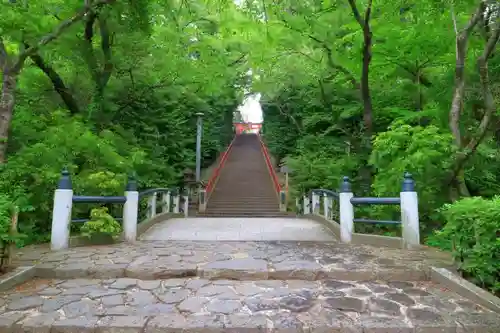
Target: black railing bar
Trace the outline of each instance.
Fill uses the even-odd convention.
[[[76,219],[72,219],[71,222],[78,223],[84,223],[91,220],[90,218],[78,218]],[[123,221],[123,218],[113,218],[117,221],[121,221],[119,222]]]
[[[376,197],[354,197],[349,201],[354,205],[362,205],[364,204],[369,205],[369,204],[376,205],[399,205],[401,201],[399,197],[378,198]]]
[[[153,188],[155,189],[150,189],[139,192],[139,198],[140,198],[147,195],[155,193],[160,193],[171,192],[177,194],[177,189],[161,188]]]
[[[382,220],[363,219],[354,219],[353,221],[356,223],[363,223],[380,224],[401,224],[401,221]]]
[[[338,199],[339,195],[337,192],[331,190],[323,189],[313,189],[308,193],[314,193],[322,195],[327,194],[325,195],[333,197]]]
[[[126,201],[126,197],[124,196],[73,196],[72,201],[75,203],[125,203]]]

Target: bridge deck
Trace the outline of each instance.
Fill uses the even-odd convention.
[[[412,251],[364,246],[349,246],[337,243],[316,242],[141,241],[134,245],[126,244],[71,249],[53,253],[43,246],[22,248],[17,255],[17,264],[37,264],[39,278],[0,295],[0,332],[43,332],[64,333],[74,332],[95,333],[126,332],[134,333],[185,332],[329,332],[374,333],[494,332],[500,325],[500,316],[427,280],[428,265],[447,266],[448,260],[432,251]]]
[[[333,278],[355,280],[421,280],[427,277],[429,264],[444,268],[450,265],[449,258],[433,251],[414,251],[358,245],[352,246],[331,242],[241,242],[219,241],[215,242],[193,241],[140,241],[133,245],[123,243],[114,245],[74,248],[65,251],[51,252],[47,246],[31,246],[19,250],[15,259],[16,264],[21,265],[38,264],[38,273],[45,277],[58,278],[83,278],[87,277],[110,278],[131,277],[145,279],[157,279],[184,276],[197,276],[205,278],[256,279],[296,279],[313,280],[325,278]]]
[[[253,218],[183,218],[171,219],[156,225],[146,232],[141,238],[143,240],[182,240],[205,241],[318,241],[320,242],[327,241],[331,242],[335,240],[334,236],[324,226],[317,222],[312,220],[295,218]]]

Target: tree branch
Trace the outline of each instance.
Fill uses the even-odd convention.
[[[36,44],[25,50],[19,55],[16,62],[12,68],[13,72],[18,73],[22,68],[26,59],[32,55],[36,54],[40,48],[48,44],[56,39],[69,28],[84,18],[85,15],[92,10],[103,5],[112,3],[117,0],[99,0],[94,3],[91,6],[87,5],[80,10],[72,17],[64,21],[58,26],[54,30],[53,32],[41,38]]]
[[[101,88],[105,87],[109,81],[114,67],[112,62],[111,45],[111,39],[106,19],[107,18],[99,16],[98,20],[101,38],[101,47],[103,54],[103,62],[104,62],[99,84]]]
[[[89,70],[94,82],[98,82],[99,78],[99,74],[97,62],[94,52],[93,44],[94,30],[94,25],[97,18],[97,13],[91,11],[87,16],[85,20],[84,35],[84,42],[83,46],[84,50],[84,55],[86,59]]]
[[[327,57],[327,62],[329,67],[338,71],[346,75],[348,79],[354,87],[359,90],[360,86],[353,74],[346,68],[340,65],[336,64],[333,58],[333,52],[332,50],[325,41],[321,40],[314,36],[310,34],[305,33],[302,31],[291,26],[285,19],[280,19],[285,25],[288,29],[292,30],[310,39],[318,44],[325,50]]]
[[[479,58],[486,62],[491,56],[500,38],[500,22],[493,30],[488,40],[483,53],[481,57]],[[500,15],[500,9],[498,14]],[[500,20],[500,16],[498,19]]]
[[[478,70],[480,76],[481,90],[485,107],[485,111],[480,123],[477,133],[468,143],[466,147],[458,156],[457,162],[453,174],[453,178],[455,178],[468,160],[475,152],[487,133],[492,117],[495,112],[495,100],[491,92],[489,75],[488,70],[488,60],[500,38],[500,24],[492,33],[486,44],[482,54],[477,60]]]
[[[416,65],[416,69],[412,68],[408,65],[403,64],[397,61],[390,59],[386,59],[386,61],[390,64],[396,65],[408,73],[411,74],[414,78],[418,80],[418,83],[428,88],[432,86],[432,82],[422,73],[418,71],[420,71],[426,68],[428,63],[431,61],[429,60],[419,65]]]
[[[0,69],[4,69],[7,65],[9,57],[5,45],[1,36],[0,37]]]
[[[38,54],[30,55],[30,58],[34,63],[37,67],[45,73],[52,83],[53,87],[59,95],[69,110],[71,114],[78,114],[80,111],[77,101],[74,98],[70,91],[66,86],[62,78],[50,65],[46,64],[42,57]],[[29,49],[29,45],[25,41],[24,46]]]
[[[372,8],[372,0],[369,0],[368,5],[365,12],[365,16],[364,23],[363,27],[367,27],[371,18]]]
[[[361,16],[359,11],[356,5],[355,0],[348,0],[350,6],[353,14],[356,20],[363,29],[365,25],[364,22],[364,21]],[[372,1],[370,0],[369,4],[371,8],[371,3]]]
[[[313,62],[320,64],[322,63],[322,59],[324,57],[321,57],[321,59],[318,60],[313,58],[312,56],[306,53],[299,51],[293,50],[295,51],[290,51],[284,52],[278,56],[284,56],[288,55],[297,54],[301,55],[307,58]]]
[[[97,18],[97,14],[94,12],[92,12],[87,15],[85,22],[84,34],[84,38],[87,43],[91,44],[93,39],[94,33],[94,29],[93,27],[95,22]]]
[[[467,150],[472,152],[476,150],[478,146],[485,136],[492,116],[495,110],[495,101],[491,92],[489,75],[488,70],[488,61],[500,37],[500,24],[492,33],[489,38],[481,56],[477,59],[478,71],[480,76],[481,90],[483,97],[485,108],[485,113],[480,123],[477,136],[468,143]]]
[[[488,67],[488,59],[492,52],[500,37],[500,25],[496,26],[496,30],[493,31],[484,48],[482,55],[478,57],[477,62],[485,111],[482,118],[476,135],[473,135],[467,145],[462,149],[463,144],[460,129],[460,116],[465,86],[465,77],[464,70],[468,39],[474,28],[480,21],[485,9],[485,3],[481,1],[476,11],[470,19],[466,27],[457,35],[456,40],[457,57],[456,64],[456,81],[449,121],[450,127],[459,150],[451,175],[450,182],[455,183],[460,195],[468,195],[469,193],[463,179],[463,170],[466,163],[475,152],[487,133],[492,116],[495,110],[495,101],[491,92],[489,80]]]
[[[463,143],[462,140],[462,135],[460,129],[460,121],[463,97],[465,88],[465,63],[467,52],[467,46],[469,37],[472,31],[481,19],[484,8],[484,3],[481,2],[476,11],[472,16],[467,25],[461,32],[457,30],[456,41],[456,53],[455,76],[455,86],[451,108],[449,114],[449,126],[454,138],[456,144],[459,149],[462,148]],[[456,18],[454,12],[452,17],[455,27],[457,27]],[[454,179],[458,173],[458,171],[454,174]]]
[[[245,54],[247,53],[243,54],[235,60],[231,62],[228,66],[231,67],[236,65],[240,63],[246,58],[247,54]]]
[[[197,18],[199,19],[192,20],[185,24],[184,25],[182,28],[182,30],[183,30],[189,26],[191,24],[198,22],[204,21],[214,25],[218,26],[218,22],[215,21],[207,18],[201,17],[203,18]]]

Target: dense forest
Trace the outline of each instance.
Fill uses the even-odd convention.
[[[496,1],[464,0],[379,1],[369,0],[279,1],[155,0],[9,1],[0,3],[0,63],[2,82],[0,101],[0,235],[7,240],[11,218],[19,212],[19,227],[25,243],[44,241],[50,227],[51,195],[64,165],[71,171],[76,193],[121,194],[128,174],[136,173],[141,188],[179,185],[183,170],[194,166],[196,112],[204,112],[203,164],[209,165],[230,140],[233,113],[248,91],[263,93],[264,135],[274,156],[292,166],[292,188],[296,194],[312,188],[336,189],[342,176],[351,176],[356,195],[395,195],[399,190],[404,170],[414,174],[419,193],[422,231],[427,244],[454,251],[462,263],[461,269],[489,289],[500,291],[500,197],[495,196],[500,190],[500,117],[496,108],[500,95],[500,7]],[[362,211],[373,218],[396,214],[383,208]],[[397,233],[390,228],[374,227],[364,232]]]
[[[426,244],[454,251],[465,275],[473,276],[477,283],[496,291],[500,291],[500,197],[495,197],[500,191],[500,117],[496,107],[500,99],[500,7],[497,1],[346,1],[289,2],[287,6],[270,4],[264,8],[257,6],[256,13],[265,12],[265,53],[259,67],[263,78],[258,89],[264,92],[264,134],[271,150],[277,158],[284,159],[292,168],[292,186],[297,194],[315,188],[337,189],[343,175],[353,179],[355,195],[398,196],[404,171],[411,171],[416,181],[420,204],[421,231]],[[380,206],[367,209],[356,209],[357,215],[394,221],[398,213]],[[356,225],[359,232],[398,233],[393,227]]]

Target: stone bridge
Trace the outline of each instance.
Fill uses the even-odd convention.
[[[140,333],[187,332],[228,333],[235,332],[312,333],[432,333],[500,332],[500,300],[459,277],[455,272],[449,255],[420,245],[417,193],[410,175],[405,175],[400,196],[392,198],[357,198],[352,192],[348,179],[344,179],[339,192],[323,189],[315,189],[297,198],[295,212],[290,212],[287,187],[283,187],[275,173],[265,145],[256,135],[236,138],[222,157],[212,179],[194,197],[167,189],[150,189],[138,193],[136,184],[129,182],[124,197],[74,196],[68,172],[63,175],[55,196],[51,245],[26,246],[18,251],[13,259],[14,270],[0,280],[0,333]],[[115,244],[73,247],[76,243],[69,238],[69,223],[77,223],[72,216],[72,205],[79,202],[123,203],[123,240]],[[401,205],[401,221],[376,221],[355,218],[355,206],[363,204],[384,204]],[[401,226],[401,237],[388,237],[356,233],[355,223],[389,223]],[[140,201],[148,201],[147,218],[140,224]],[[158,202],[157,193],[164,193]]]

